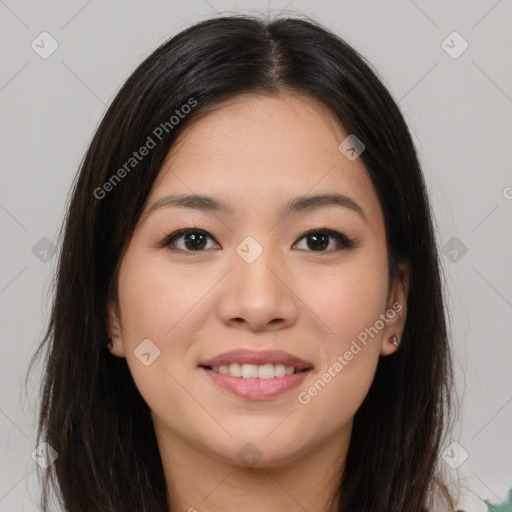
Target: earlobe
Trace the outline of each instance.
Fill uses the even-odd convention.
[[[122,330],[121,325],[116,312],[116,308],[112,305],[108,307],[108,350],[114,355],[120,357],[124,357],[124,347],[122,335]]]
[[[397,334],[393,334],[395,335],[385,337],[382,343],[380,353],[381,356],[387,356],[397,352],[399,349],[401,340]]]

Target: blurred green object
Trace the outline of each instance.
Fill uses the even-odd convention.
[[[512,487],[509,491],[507,501],[497,505],[493,505],[486,501],[486,502],[488,506],[488,512],[512,512]]]

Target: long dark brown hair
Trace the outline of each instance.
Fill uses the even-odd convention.
[[[399,108],[369,63],[346,42],[314,21],[300,17],[267,19],[239,15],[206,20],[186,29],[160,46],[136,68],[117,94],[98,127],[77,174],[64,223],[50,319],[44,337],[30,364],[42,357],[44,370],[38,425],[38,443],[47,441],[59,456],[40,476],[42,484],[41,509],[47,512],[52,492],[66,511],[167,512],[169,508],[161,460],[148,407],[137,390],[125,359],[112,356],[107,349],[107,302],[116,298],[118,265],[165,158],[177,135],[195,118],[241,93],[273,94],[297,91],[328,105],[347,133],[354,134],[366,145],[361,158],[376,189],[384,215],[388,249],[390,281],[398,273],[398,262],[408,261],[411,271],[406,323],[399,350],[393,356],[381,357],[371,388],[355,416],[352,436],[344,470],[339,479],[340,502],[335,508],[340,512],[433,512],[429,498],[435,484],[445,489],[439,458],[450,417],[453,375],[439,259],[425,182],[410,133]],[[150,137],[158,144],[127,173],[118,172]],[[196,105],[171,129],[169,120],[183,105]],[[155,129],[167,121],[167,127],[156,141]]]

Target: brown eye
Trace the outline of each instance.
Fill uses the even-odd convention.
[[[307,250],[310,250],[316,252],[331,252],[352,247],[352,240],[341,233],[331,230],[324,229],[320,230],[310,231],[302,236],[300,240],[306,239]],[[329,246],[331,239],[335,239],[334,248],[326,250]]]
[[[165,238],[161,245],[163,247],[169,247],[172,249],[181,250],[187,252],[201,251],[218,247],[218,243],[212,247],[207,247],[208,239],[213,240],[213,239],[207,232],[200,230],[184,229],[186,230],[181,230],[174,233]]]

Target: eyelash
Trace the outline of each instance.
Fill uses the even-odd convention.
[[[296,243],[314,234],[324,234],[334,239],[338,244],[337,248],[333,249],[316,251],[310,250],[306,250],[307,252],[322,253],[330,253],[353,248],[353,239],[348,238],[347,236],[337,231],[325,228],[320,228],[307,231],[298,239]],[[191,253],[195,253],[204,252],[210,249],[194,250],[179,249],[175,247],[170,247],[176,240],[189,233],[197,233],[205,235],[213,240],[217,243],[213,237],[207,232],[201,229],[185,228],[166,236],[159,242],[158,247],[162,248],[166,247],[170,250],[175,251]]]

